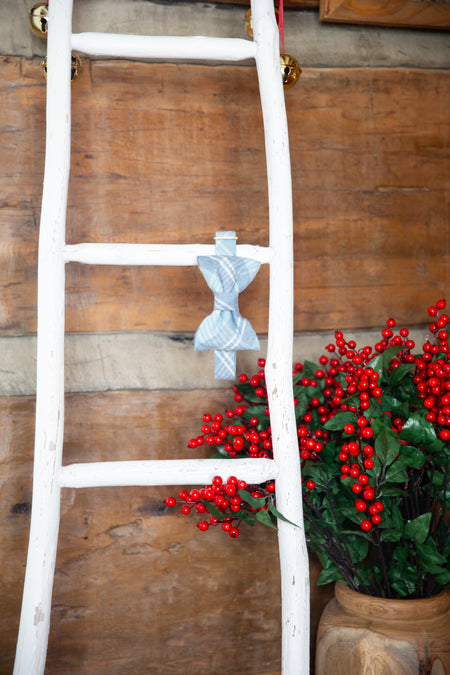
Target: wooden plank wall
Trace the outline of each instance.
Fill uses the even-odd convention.
[[[409,325],[423,321],[423,308],[448,290],[450,278],[448,216],[449,71],[415,69],[305,68],[298,86],[286,92],[292,154],[295,224],[295,324],[297,332],[378,326],[390,313]],[[192,522],[173,515],[160,505],[166,489],[65,490],[47,674],[108,675],[187,672],[259,674],[279,672],[279,608],[276,543],[272,532],[247,530],[232,544],[219,532],[199,533]],[[237,229],[242,243],[267,243],[267,207],[261,119],[253,68],[85,61],[85,74],[73,90],[73,153],[68,218],[68,241],[211,242],[216,229]],[[37,62],[6,56],[1,62],[0,183],[0,335],[11,337],[35,333],[37,240],[44,154],[45,86]],[[183,455],[187,441],[204,409],[223,410],[228,402],[224,391],[177,391],[176,403],[163,392],[80,393],[67,396],[66,461]],[[68,266],[67,323],[68,331],[150,331],[193,332],[211,306],[211,298],[197,270],[98,268]],[[0,499],[2,534],[0,541],[0,673],[11,672],[25,562],[30,507],[34,406],[33,397],[13,397],[0,400]],[[264,269],[242,298],[241,307],[259,332],[266,332],[267,273]],[[313,625],[330,590],[314,591]]]
[[[448,71],[389,69],[305,69],[297,86],[287,92],[293,171],[295,226],[295,327],[297,331],[378,326],[391,313],[407,325],[424,321],[423,308],[445,292],[450,280],[450,260],[448,232],[448,109],[450,78]],[[267,206],[262,126],[253,68],[242,68],[86,61],[86,72],[73,90],[73,148],[67,231],[67,242],[90,241],[170,242],[212,242],[216,229],[237,229],[241,243],[267,244]],[[2,296],[0,335],[14,335],[36,331],[36,253],[44,148],[44,84],[37,63],[5,58],[2,67],[5,80],[2,99],[4,137],[0,183],[3,207],[0,285]],[[67,331],[139,330],[194,331],[211,305],[211,296],[197,268],[100,268],[68,265]],[[242,307],[258,332],[266,332],[267,270],[263,270],[242,297]]]
[[[100,488],[85,490],[66,489],[63,493],[60,545],[57,560],[47,670],[48,675],[142,675],[181,674],[195,667],[197,673],[275,674],[280,668],[280,620],[278,552],[274,530],[243,528],[241,537],[233,542],[219,529],[200,534],[191,518],[175,514],[162,503],[164,498],[178,489],[164,488]],[[195,416],[192,391],[178,391],[174,408],[173,392],[118,392],[67,395],[66,399],[65,462],[153,458],[169,459],[186,446],[186,439],[200,431],[197,421],[203,411],[216,412],[233,401],[221,390],[195,391]],[[29,525],[34,423],[34,398],[12,396],[1,401],[0,426],[2,443],[0,496],[1,516],[0,673],[11,673],[17,633]],[[312,625],[314,629],[332,589],[315,587],[318,565],[312,561]]]

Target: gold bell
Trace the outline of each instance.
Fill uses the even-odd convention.
[[[283,87],[289,88],[295,85],[299,78],[302,71],[296,59],[290,55],[284,54],[280,54],[280,65],[283,83]]]
[[[76,54],[72,53],[71,58],[71,82],[73,83],[79,80],[83,71],[83,66],[80,58]],[[47,75],[47,58],[45,57],[41,64],[41,68],[43,71],[46,78]]]
[[[251,9],[249,9],[246,14],[244,21],[245,28],[247,33],[249,37],[253,38],[253,31],[252,22]]]
[[[249,37],[253,38],[253,31],[252,20],[251,9],[249,9],[246,14],[244,21],[245,28],[247,33]],[[278,9],[275,9],[275,13],[277,21],[278,21],[278,16],[279,14]]]
[[[33,6],[28,15],[30,26],[33,32],[40,37],[47,38],[48,22],[48,10],[47,3],[43,2],[39,2]]]

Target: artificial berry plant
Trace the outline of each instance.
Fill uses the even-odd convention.
[[[450,584],[450,545],[448,509],[450,505],[450,364],[446,302],[441,299],[427,310],[432,320],[427,338],[419,354],[405,327],[394,333],[396,321],[388,318],[380,340],[372,347],[357,348],[355,341],[346,339],[341,331],[336,331],[334,343],[328,345],[318,365],[308,361],[296,364],[293,373],[294,398],[302,472],[305,529],[309,549],[317,553],[322,565],[319,584],[340,580],[359,592],[382,597],[430,597]],[[221,414],[204,414],[200,434],[188,442],[190,449],[206,444],[222,457],[273,457],[263,358],[259,372],[252,377],[242,374],[234,387],[236,407]],[[225,481],[217,475],[210,485],[167,498],[166,503],[170,508],[181,502],[181,511],[187,515],[193,510],[203,516],[198,526],[202,531],[218,525],[234,539],[242,522],[252,525],[257,521],[275,528],[277,517],[284,517],[276,510],[274,481],[260,485],[248,485],[233,475]]]

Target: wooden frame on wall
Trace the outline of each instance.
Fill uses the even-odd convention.
[[[450,29],[450,3],[446,1],[400,0],[320,0],[320,20],[327,22],[335,22],[406,27],[415,28]]]
[[[319,7],[319,0],[285,0],[283,5],[287,8],[315,8]],[[224,4],[245,5],[250,6],[250,0],[215,0],[213,1],[219,4]]]

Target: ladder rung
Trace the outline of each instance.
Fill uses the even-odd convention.
[[[202,60],[239,61],[256,57],[256,43],[247,39],[192,36],[155,36],[127,35],[107,33],[86,32],[84,33],[72,34],[71,43],[72,49],[91,55],[130,58],[156,58]]]
[[[59,481],[61,487],[81,488],[87,487],[126,486],[148,486],[204,484],[210,484],[215,474],[224,477],[235,475],[240,479],[257,484],[276,478],[277,474],[277,467],[274,460],[261,458],[224,459],[158,460],[145,460],[102,462],[71,464],[61,467]]]
[[[215,255],[215,245],[204,244],[184,245],[142,244],[108,243],[84,243],[64,246],[64,258],[66,262],[76,262],[89,264],[110,265],[138,265],[185,266],[196,265],[198,256]],[[270,247],[266,247],[247,245],[237,245],[237,256],[250,258],[266,264],[271,261],[273,252]]]

